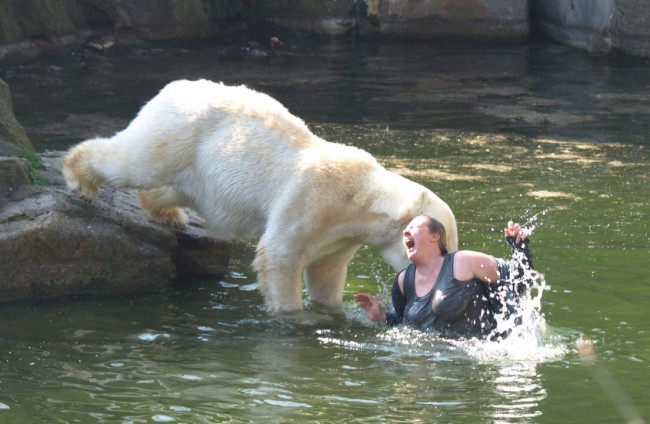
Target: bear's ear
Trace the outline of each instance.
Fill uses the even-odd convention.
[[[429,202],[429,198],[426,191],[421,191],[413,197],[412,200],[404,202],[400,210],[399,217],[400,221],[405,225],[409,223],[411,220],[417,216],[425,214],[428,209]]]
[[[424,190],[420,193],[415,210],[418,215],[423,214],[425,210],[427,210],[430,204],[430,200],[429,193]]]
[[[401,233],[412,220],[417,216],[425,214],[426,208],[428,204],[428,200],[426,192],[421,192],[401,202],[398,211],[397,218],[395,224]]]

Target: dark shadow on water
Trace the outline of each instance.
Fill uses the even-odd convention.
[[[319,124],[371,125],[410,130],[446,129],[589,142],[617,142],[647,144],[650,125],[644,116],[650,105],[650,62],[644,59],[598,56],[553,44],[535,44],[523,46],[443,45],[416,43],[345,42],[287,44],[273,61],[245,56],[237,46],[210,45],[116,46],[107,54],[82,54],[66,51],[51,53],[23,64],[0,64],[0,76],[11,86],[16,115],[40,150],[65,147],[82,139],[99,135],[109,135],[125,127],[142,105],[171,80],[204,78],[231,84],[245,84],[275,97],[312,127]]]

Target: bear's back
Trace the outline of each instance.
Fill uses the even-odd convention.
[[[262,125],[298,147],[308,147],[317,141],[311,132],[303,121],[289,112],[280,102],[265,94],[255,91],[244,86],[230,86],[206,80],[189,81],[185,80],[178,80],[170,83],[162,89],[160,93],[145,106],[140,113],[148,113],[148,109],[157,114],[163,114],[171,120],[177,120],[176,125],[191,124],[193,128],[197,128],[197,120],[203,120],[208,122],[198,127],[206,129],[214,128],[226,120],[249,120],[251,125]]]

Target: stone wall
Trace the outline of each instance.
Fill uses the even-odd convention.
[[[610,34],[613,48],[620,50],[630,55],[650,57],[650,2],[643,0],[617,0],[615,3],[610,28]]]
[[[639,0],[531,0],[531,14],[533,21],[533,26],[546,36],[562,43],[597,53],[606,53],[616,50],[632,55],[650,57],[650,6],[647,1]]]
[[[528,38],[528,0],[458,0],[452,1],[420,0],[297,0],[289,2],[284,0],[139,0],[23,0],[19,1],[0,1],[0,59],[12,53],[35,54],[43,49],[78,43],[88,36],[112,34],[123,40],[154,40],[205,39],[249,31],[265,31],[303,33],[330,36],[352,35],[370,37],[438,39],[445,40],[475,40],[499,42],[525,42]]]
[[[632,55],[650,56],[650,8],[645,0],[459,0],[449,1],[427,0],[257,0],[22,0],[18,1],[0,1],[0,59],[12,53],[36,54],[44,49],[81,42],[88,36],[112,34],[125,41],[143,40],[207,39],[251,32],[272,31],[277,34],[283,32],[338,36],[354,35],[368,37],[449,41],[527,42],[531,26],[544,35],[560,42],[591,51],[604,52],[619,50]]]
[[[438,1],[404,0],[399,1],[383,0],[368,0],[368,19],[372,22],[376,22],[376,33],[384,37],[456,41],[527,42],[529,35],[528,0],[474,0]]]
[[[13,53],[26,54],[37,54],[44,49],[80,43],[89,36],[113,34],[130,39],[166,40],[175,39],[197,39],[217,36],[221,27],[213,22],[205,1],[199,0],[142,0],[134,1],[112,0],[21,0],[21,1],[0,1],[0,59]]]

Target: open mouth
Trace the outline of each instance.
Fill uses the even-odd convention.
[[[413,240],[409,239],[407,239],[404,244],[408,249],[412,249],[415,245],[415,242]]]

